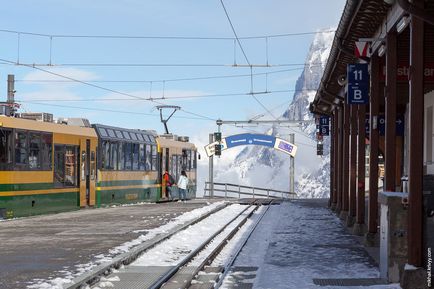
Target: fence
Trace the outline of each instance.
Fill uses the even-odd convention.
[[[237,184],[223,183],[218,183],[214,182],[213,185],[214,197],[235,198],[241,198],[241,196],[246,196],[254,198],[273,198],[292,199],[297,197],[296,193],[292,192],[288,192],[284,191],[265,188],[246,186]],[[205,182],[205,192],[204,197],[210,197],[211,188],[210,187],[210,182]],[[224,195],[216,194],[217,193],[224,193]]]

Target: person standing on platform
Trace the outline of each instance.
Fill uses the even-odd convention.
[[[180,176],[177,184],[178,186],[179,196],[179,200],[183,202],[186,202],[186,195],[187,185],[189,180],[188,179],[185,171],[181,171],[181,176]]]
[[[166,189],[166,196],[169,200],[173,200],[172,193],[171,189],[172,190],[171,186],[172,186],[174,182],[173,177],[167,172],[169,171],[165,171],[163,177],[164,184]]]

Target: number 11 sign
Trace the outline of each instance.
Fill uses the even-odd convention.
[[[367,104],[369,101],[369,88],[370,76],[368,70],[368,64],[356,63],[358,64],[347,64],[347,81],[348,79],[347,88],[347,104]]]

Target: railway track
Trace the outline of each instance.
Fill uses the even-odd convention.
[[[217,209],[191,224],[183,227],[147,249],[142,250],[139,254],[133,252],[129,258],[124,258],[125,262],[118,262],[116,266],[111,266],[109,270],[89,273],[83,282],[78,282],[65,288],[102,288],[106,287],[127,289],[144,288],[162,288],[167,289],[190,288],[194,289],[213,288],[214,284],[222,280],[221,276],[227,273],[235,258],[262,217],[268,211],[268,206],[261,207],[253,203],[249,205],[233,205]],[[245,237],[241,239],[241,244],[234,248],[235,253],[223,266],[213,267],[209,266],[235,235],[249,220],[249,230],[243,233]],[[203,282],[201,276],[206,274],[210,282]],[[256,219],[254,223],[250,220],[254,214]]]

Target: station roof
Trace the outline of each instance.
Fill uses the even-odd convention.
[[[347,64],[358,62],[354,55],[354,50],[355,42],[362,38],[372,38],[380,27],[386,16],[391,6],[380,0],[347,0],[335,35],[330,53],[319,88],[311,105],[311,112],[321,114],[330,114],[334,108],[334,105],[343,100],[342,87],[338,82],[339,78],[346,75]]]
[[[319,88],[313,101],[310,106],[311,113],[330,115],[336,105],[344,100],[344,81],[340,85],[338,80],[346,77],[347,64],[363,61],[369,61],[369,59],[360,59],[355,57],[355,43],[363,38],[370,38],[372,51],[374,52],[383,44],[385,44],[385,38],[390,30],[395,28],[396,23],[404,16],[412,15],[423,20],[430,25],[426,25],[424,42],[425,44],[425,63],[434,63],[434,56],[430,52],[434,47],[434,1],[430,0],[425,0],[425,9],[416,8],[409,0],[347,0],[334,39],[331,50]],[[401,61],[409,61],[409,45],[401,45],[398,49],[398,56]],[[434,82],[425,83],[424,91],[426,92],[434,89]],[[409,41],[410,36],[407,29],[407,33],[402,33],[401,39],[404,43]],[[405,90],[400,90],[401,96],[399,100],[408,96]],[[408,83],[404,88],[408,89]]]

